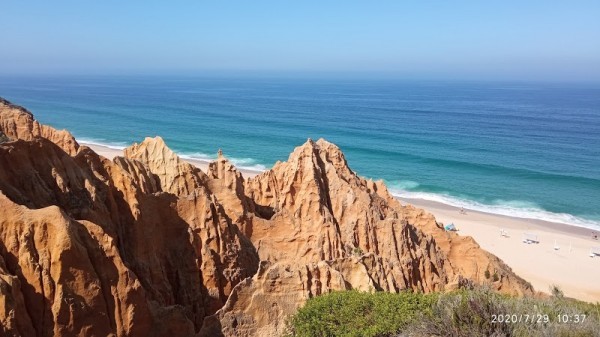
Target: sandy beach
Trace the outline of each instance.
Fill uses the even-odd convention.
[[[600,247],[600,242],[591,238],[592,230],[558,223],[504,216],[468,210],[463,215],[458,208],[435,202],[417,199],[400,199],[402,201],[424,209],[435,215],[436,219],[446,224],[454,223],[459,230],[458,234],[472,236],[482,247],[500,258],[513,269],[515,273],[531,283],[537,291],[548,292],[550,285],[558,285],[566,296],[592,302],[600,301],[600,256],[590,257],[590,247]],[[539,244],[523,244],[523,233],[531,233],[537,235]],[[500,232],[503,228],[510,237],[503,237]],[[555,242],[559,249],[555,250]]]
[[[454,223],[459,230],[459,234],[472,236],[483,248],[498,256],[520,276],[531,283],[537,291],[548,292],[550,285],[558,285],[566,296],[593,302],[600,301],[600,255],[594,258],[590,257],[590,248],[600,246],[600,242],[591,238],[592,230],[564,224],[505,216],[468,210],[462,215],[459,208],[432,201],[417,199],[399,199],[404,203],[408,203],[428,211],[445,224]],[[101,155],[110,158],[123,155],[122,151],[98,145],[82,143]],[[540,243],[534,244],[522,243],[524,233],[536,234]],[[186,159],[185,160],[205,171],[208,167],[209,161]],[[246,170],[240,170],[245,177],[255,176],[258,172]],[[501,230],[505,230],[509,237],[501,236]],[[555,242],[560,248],[555,250]]]

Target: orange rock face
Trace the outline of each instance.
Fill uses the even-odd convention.
[[[74,138],[68,131],[64,130],[59,131],[49,126],[43,125],[37,122],[29,111],[19,106],[14,105],[0,97],[0,129],[3,134],[10,139],[15,139],[32,140],[37,137],[43,137],[53,142],[60,147],[66,152],[72,155],[76,154],[79,148],[79,145]]]
[[[307,142],[293,151],[288,160],[251,179],[245,179],[225,157],[221,156],[205,172],[181,160],[160,138],[149,138],[124,150],[124,156],[109,160],[78,144],[67,131],[59,131],[39,124],[27,110],[0,99],[0,336],[279,336],[285,331],[285,319],[309,298],[331,291],[349,289],[397,292],[407,288],[427,292],[489,282],[483,275],[486,270],[499,274],[499,280],[491,284],[500,291],[517,295],[532,293],[533,289],[496,257],[481,249],[472,239],[443,231],[428,212],[398,203],[382,183],[363,179],[352,172],[339,148],[323,140]]]

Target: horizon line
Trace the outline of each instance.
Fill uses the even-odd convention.
[[[365,71],[312,71],[290,70],[281,71],[265,70],[184,70],[167,71],[159,70],[157,71],[133,71],[129,72],[115,71],[90,72],[56,71],[30,72],[0,72],[0,79],[5,78],[11,79],[16,78],[38,78],[42,77],[53,78],[59,77],[70,78],[84,77],[99,78],[171,77],[184,78],[192,78],[257,79],[339,80],[369,80],[402,81],[445,82],[479,82],[500,83],[504,82],[519,83],[573,84],[577,83],[584,84],[600,84],[600,79],[564,78],[560,79],[550,78],[541,78],[482,76],[463,76],[408,75],[390,72],[378,71],[369,72]]]

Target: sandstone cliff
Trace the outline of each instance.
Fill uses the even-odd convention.
[[[533,293],[531,286],[514,274],[503,262],[480,248],[472,239],[443,231],[429,213],[401,204],[390,195],[383,183],[362,179],[351,170],[339,148],[323,140],[307,142],[293,151],[288,160],[248,180],[222,155],[204,172],[180,159],[160,138],[149,138],[124,150],[124,156],[109,160],[80,145],[69,133],[39,124],[27,110],[0,99],[0,186],[0,335],[15,336],[278,336],[285,330],[285,319],[307,299],[332,290],[397,291],[408,289],[430,292],[489,282],[483,277],[486,270],[501,276],[492,286],[500,291],[513,294]]]
[[[0,144],[5,138],[12,139],[16,139],[31,140],[37,137],[43,137],[53,142],[60,147],[66,152],[72,155],[77,153],[79,145],[68,131],[64,130],[59,131],[49,126],[43,125],[36,121],[31,113],[22,107],[14,105],[0,97]]]

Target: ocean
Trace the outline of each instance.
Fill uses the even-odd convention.
[[[500,214],[559,222],[600,229],[600,84],[594,84],[365,80],[335,79],[297,79],[167,76],[31,77],[0,77],[0,96],[28,109],[43,123],[70,130],[79,141],[121,148],[150,136],[161,135],[170,147],[183,156],[202,159],[214,159],[219,148],[238,166],[254,170],[262,170],[286,159],[290,152],[309,138],[324,138],[338,145],[344,152],[351,168],[362,176],[384,180],[396,196],[427,199],[465,208]]]

